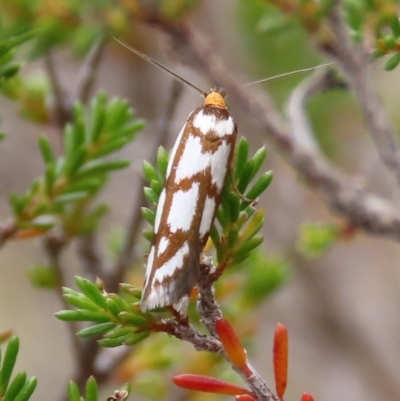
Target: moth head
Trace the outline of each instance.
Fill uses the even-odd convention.
[[[212,89],[209,94],[205,97],[204,102],[204,106],[210,106],[217,107],[223,109],[228,110],[228,106],[226,104],[223,94],[220,93]]]

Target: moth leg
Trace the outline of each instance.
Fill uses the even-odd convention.
[[[235,192],[240,198],[242,201],[243,202],[250,204],[256,205],[258,202],[258,198],[254,199],[250,199],[245,197],[239,190],[237,184],[236,178],[234,173],[234,169],[232,168],[230,168],[230,180],[233,188]]]

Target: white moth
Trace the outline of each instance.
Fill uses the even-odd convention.
[[[141,304],[141,311],[172,305],[182,315],[186,314],[188,296],[198,280],[201,253],[206,243],[220,203],[223,189],[232,159],[236,137],[236,125],[221,94],[211,91],[205,98],[203,105],[190,114],[175,143],[169,160],[166,179],[157,207],[152,244],[147,262],[146,275]]]

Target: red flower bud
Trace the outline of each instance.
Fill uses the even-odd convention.
[[[275,332],[274,336],[273,355],[273,362],[275,379],[276,391],[279,398],[282,398],[285,392],[287,383],[288,367],[288,335],[286,327],[278,322]]]
[[[303,393],[302,398],[301,396],[301,401],[314,401],[313,397],[308,393]]]
[[[232,327],[227,320],[221,318],[216,321],[215,326],[216,331],[221,342],[228,357],[232,364],[240,368],[242,368],[246,365],[247,359],[246,351],[241,344],[234,331]]]
[[[254,394],[245,389],[221,380],[210,377],[200,375],[188,374],[182,374],[173,377],[173,382],[178,386],[190,390],[231,395],[241,395],[246,394],[252,396]]]

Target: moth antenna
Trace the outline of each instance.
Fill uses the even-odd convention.
[[[110,35],[119,43],[127,49],[129,50],[143,59],[156,66],[164,71],[168,73],[176,79],[183,83],[187,85],[202,95],[200,96],[206,97],[207,93],[203,91],[194,85],[177,74],[170,70],[159,62],[155,60],[149,56],[143,53],[119,39],[115,36],[112,34]]]
[[[298,70],[280,74],[272,77],[266,78],[249,83],[245,86],[250,86],[270,81],[284,77],[306,72],[314,70],[320,68],[326,67],[335,64],[332,62],[315,66]]]

